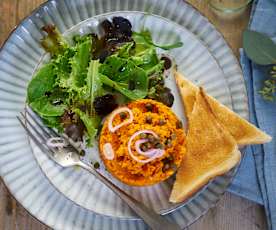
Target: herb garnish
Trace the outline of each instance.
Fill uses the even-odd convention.
[[[259,92],[265,100],[272,101],[274,100],[276,91],[276,45],[267,35],[254,31],[249,30],[245,30],[243,36],[243,46],[245,51],[247,55],[251,60],[257,64],[262,65],[273,65],[270,74],[269,79],[265,80],[263,88]]]

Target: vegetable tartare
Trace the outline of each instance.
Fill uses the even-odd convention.
[[[185,135],[184,130],[180,121],[172,111],[168,107],[161,103],[150,99],[141,99],[130,103],[113,111],[106,119],[103,126],[99,142],[99,146],[101,157],[108,171],[115,177],[128,185],[139,186],[151,185],[162,181],[168,178],[176,171],[185,155]]]

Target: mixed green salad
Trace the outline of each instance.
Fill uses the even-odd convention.
[[[27,98],[27,103],[43,120],[46,125],[66,134],[75,141],[85,140],[87,144],[91,146],[100,128],[102,118],[116,108],[120,103],[145,98],[151,98],[162,102],[168,106],[172,106],[174,98],[169,89],[164,84],[164,70],[171,66],[170,60],[166,57],[158,57],[156,47],[167,50],[182,46],[181,42],[169,45],[160,45],[154,44],[150,31],[133,32],[131,24],[125,17],[114,17],[111,21],[107,20],[101,21],[100,28],[104,35],[90,34],[82,36],[78,35],[67,41],[54,25],[47,25],[41,29],[47,33],[41,42],[42,47],[51,55],[50,61],[39,69],[28,85]]]

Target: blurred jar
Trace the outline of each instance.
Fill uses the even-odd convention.
[[[210,7],[217,16],[227,19],[235,18],[241,16],[247,8],[249,4],[252,0],[208,0],[209,7]]]

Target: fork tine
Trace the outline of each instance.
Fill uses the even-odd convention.
[[[53,137],[51,136],[59,137],[60,135],[52,129],[50,129],[41,124],[42,122],[43,124],[43,122],[39,116],[28,106],[26,110],[27,113],[32,119],[36,124],[37,125],[44,131],[48,134],[48,137]],[[39,120],[40,122],[37,121]]]
[[[26,115],[24,116],[26,120],[28,120],[27,116],[28,114],[28,117],[32,119],[34,122],[40,129],[41,130],[42,130],[44,134],[45,132],[45,136],[46,134],[49,139],[51,136],[49,132],[38,122],[39,121],[37,120],[41,118],[38,118],[39,117],[35,115],[30,112],[28,108],[24,111],[26,111]]]
[[[29,120],[21,111],[20,113],[23,118],[25,118],[25,120],[33,131],[37,134],[35,135],[38,135],[41,140],[45,143],[46,143],[48,138],[43,135],[43,134],[38,131],[38,130]],[[26,125],[25,125],[29,132],[30,132],[30,131]],[[43,132],[43,129],[42,132],[44,133],[46,132]]]
[[[16,116],[19,121],[20,122],[22,126],[25,130],[26,131],[28,136],[33,140],[40,149],[42,152],[47,153],[51,153],[49,154],[54,155],[54,153],[50,148],[46,148],[43,144],[44,143],[42,143],[34,136],[32,132],[30,132],[26,125],[24,123],[20,118],[21,117]]]
[[[61,137],[65,139],[77,152],[80,152],[80,149],[77,148],[69,137],[65,135],[64,134],[60,135],[54,130],[50,128],[45,127],[41,118],[33,111],[31,107],[27,106],[26,112],[32,119],[39,128],[46,133],[49,138],[53,136],[56,137]],[[27,120],[26,116],[23,117]],[[38,119],[41,122],[40,124],[38,121]]]
[[[45,126],[40,124],[37,120],[37,119],[42,122],[43,124],[43,122],[39,116],[37,116],[37,114],[30,108],[32,107],[27,106],[26,112],[39,127],[44,130],[49,134],[51,133],[52,135],[56,137],[60,137],[60,136],[65,139],[77,152],[81,152],[80,151],[74,144],[67,135],[64,134],[60,135],[57,132],[50,128],[45,127]],[[35,118],[36,116],[37,118],[36,120]]]

